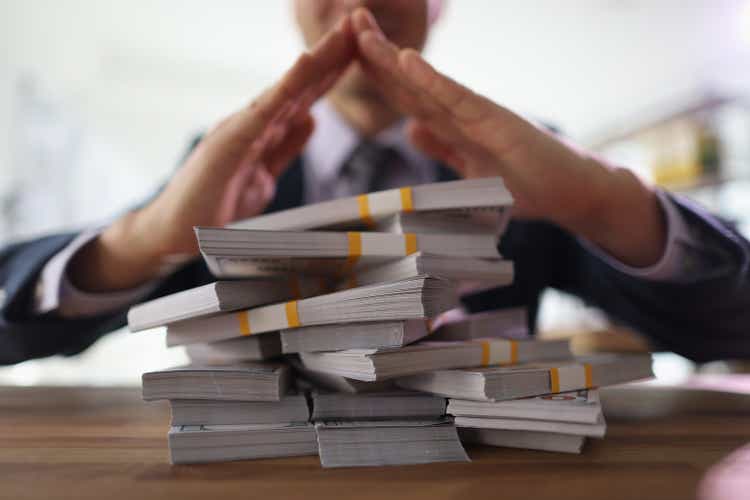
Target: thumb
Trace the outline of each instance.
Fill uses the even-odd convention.
[[[462,177],[466,176],[466,159],[451,145],[434,134],[426,124],[413,120],[408,124],[407,133],[409,138],[413,145],[432,158],[455,170],[458,175]]]
[[[239,206],[241,201],[244,197],[247,186],[253,184],[253,179],[260,168],[259,163],[252,161],[246,161],[234,173],[226,184],[221,197],[218,210],[216,217],[216,224],[222,226],[236,219]]]
[[[248,218],[258,215],[263,212],[274,196],[276,191],[276,182],[274,178],[264,166],[258,166],[254,175],[245,186],[240,196],[235,214],[233,220]]]

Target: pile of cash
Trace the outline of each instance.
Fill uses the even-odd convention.
[[[394,465],[469,460],[462,443],[579,453],[587,437],[602,438],[606,429],[596,388],[651,377],[651,356],[608,354],[574,359],[565,341],[534,339],[523,307],[469,314],[462,308],[461,294],[505,287],[513,284],[513,264],[498,253],[498,243],[508,220],[512,199],[499,177],[430,184],[345,198],[261,216],[221,228],[195,228],[203,259],[218,281],[134,306],[127,315],[131,331],[166,327],[168,346],[185,348],[191,364],[143,374],[143,397],[147,400],[168,400],[173,416],[168,436],[171,460],[176,464],[318,454],[324,467]]]

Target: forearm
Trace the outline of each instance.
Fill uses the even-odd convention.
[[[68,265],[67,275],[73,285],[83,291],[96,293],[117,291],[135,288],[158,277],[163,257],[148,242],[148,233],[144,232],[137,212],[131,212],[114,222],[98,236],[77,252]]]
[[[599,179],[588,186],[594,188],[581,191],[581,196],[592,196],[591,211],[587,216],[567,225],[566,229],[596,245],[610,255],[626,265],[637,268],[650,266],[658,262],[664,252],[667,239],[667,226],[663,209],[655,191],[643,183],[629,170],[610,167],[599,162],[594,168]]]
[[[667,248],[659,263],[651,268],[627,268],[584,241],[581,250],[571,240],[572,247],[564,253],[574,256],[568,265],[567,278],[557,285],[603,308],[609,313],[648,335],[662,347],[697,360],[750,357],[750,269],[750,245],[732,227],[691,202],[659,192],[659,199],[669,222]]]

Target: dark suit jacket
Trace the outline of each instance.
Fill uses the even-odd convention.
[[[525,305],[529,307],[530,321],[533,326],[541,292],[548,286],[571,292],[649,336],[657,345],[699,361],[750,357],[750,245],[732,228],[698,208],[679,200],[674,201],[691,226],[704,235],[707,245],[714,245],[725,257],[680,284],[650,281],[623,274],[584,249],[573,235],[548,222],[512,221],[500,244],[500,251],[505,257],[515,261],[516,279],[513,285],[463,298],[470,311]],[[75,233],[54,235],[14,244],[0,250],[0,288],[4,288],[6,297],[0,309],[0,364],[11,364],[29,359],[59,354],[71,355],[81,352],[104,334],[126,324],[126,309],[99,316],[66,320],[54,314],[39,315],[33,314],[33,295],[39,274],[46,263],[75,237]],[[279,180],[276,196],[268,208],[269,213],[302,204],[304,191],[302,163],[298,158]],[[213,280],[202,261],[196,260],[168,277],[148,299],[208,283]],[[450,170],[440,167],[440,180],[451,180]]]

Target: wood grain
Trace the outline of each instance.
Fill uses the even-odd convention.
[[[750,440],[750,398],[738,395],[669,389],[640,388],[607,390],[603,398],[609,421],[609,432],[605,440],[591,440],[581,456],[483,447],[469,448],[472,464],[437,464],[424,466],[323,470],[315,457],[307,457],[187,466],[170,466],[167,460],[166,435],[169,417],[167,404],[143,404],[138,390],[97,388],[0,388],[0,498],[25,499],[77,498],[86,499],[233,499],[238,498],[371,499],[379,498],[442,499],[507,498],[543,499],[592,498],[614,500],[621,498],[691,499],[706,468]]]

